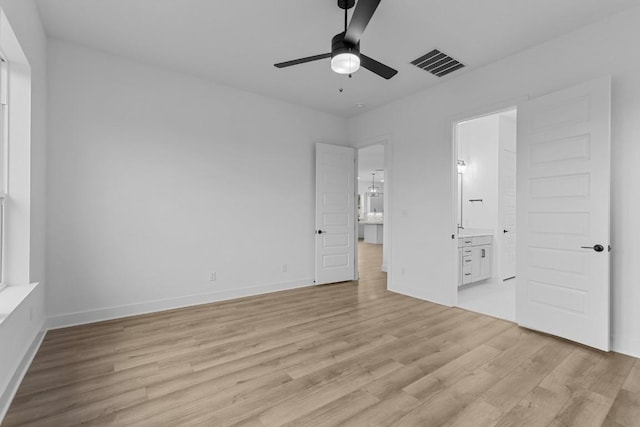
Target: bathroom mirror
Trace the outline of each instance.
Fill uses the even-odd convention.
[[[384,194],[379,192],[372,193],[368,191],[365,195],[365,205],[367,213],[382,213],[384,210]]]

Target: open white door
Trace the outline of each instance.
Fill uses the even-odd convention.
[[[610,289],[609,279],[610,153],[610,78],[603,78],[529,101],[518,106],[517,175],[517,221],[519,229],[517,244],[517,294],[516,319],[521,326],[563,337],[605,351],[609,350],[609,311]]]
[[[317,143],[316,148],[316,241],[315,280],[316,284],[323,284],[354,280],[356,272],[355,261],[355,150],[349,147],[337,146]]]

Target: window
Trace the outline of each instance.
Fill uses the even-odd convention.
[[[31,178],[32,174],[31,163],[32,138],[31,131],[32,92],[31,87],[31,67],[5,14],[0,7],[0,285],[8,288],[0,292],[0,300],[9,312],[19,304],[30,291],[31,277]]]
[[[5,205],[7,198],[8,164],[7,159],[8,151],[7,147],[8,133],[8,63],[0,51],[0,291],[6,287],[4,271],[5,271],[5,211],[6,213]]]

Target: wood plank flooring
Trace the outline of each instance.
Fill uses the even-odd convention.
[[[566,426],[640,426],[640,360],[614,353],[607,354],[517,327],[511,323],[455,308],[445,307],[385,291],[385,275],[380,272],[381,246],[361,243],[361,280],[271,294],[52,331],[48,333],[15,398],[3,426],[263,426]]]

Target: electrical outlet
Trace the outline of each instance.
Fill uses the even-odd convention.
[[[209,281],[213,281],[212,282],[217,280],[217,276],[216,272],[211,272],[209,277]]]
[[[288,271],[288,267],[287,264],[282,264],[281,269],[282,272],[285,273]]]

